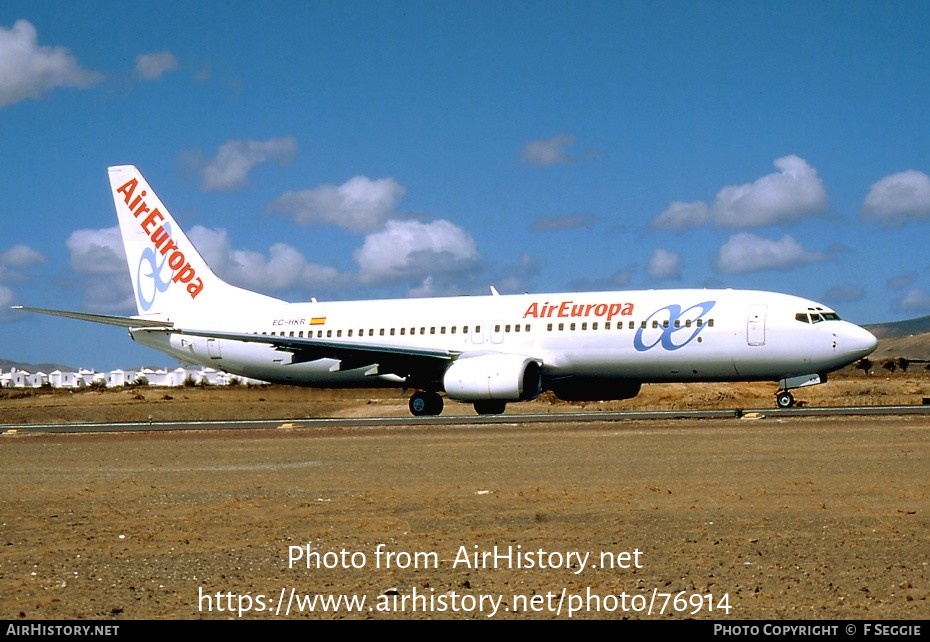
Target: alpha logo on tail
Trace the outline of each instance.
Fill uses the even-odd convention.
[[[147,311],[151,308],[158,293],[166,291],[172,283],[183,283],[191,299],[195,299],[205,287],[202,279],[173,240],[171,226],[157,207],[150,209],[144,199],[147,193],[143,188],[137,196],[138,180],[134,177],[115,189],[116,193],[122,195],[122,199],[131,213],[139,223],[141,229],[150,239],[152,246],[142,252],[137,271],[137,281],[139,285],[137,296],[141,309]],[[151,288],[143,288],[143,277],[151,280]],[[166,266],[171,274],[165,274]]]

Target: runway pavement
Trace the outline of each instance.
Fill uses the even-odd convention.
[[[272,429],[287,426],[314,429],[341,427],[372,428],[409,425],[428,426],[561,423],[618,422],[642,420],[706,419],[756,417],[786,418],[793,417],[848,417],[859,416],[886,417],[912,415],[930,415],[930,405],[900,405],[894,406],[818,407],[755,409],[577,412],[551,413],[519,413],[496,415],[443,415],[431,417],[389,417],[252,420],[135,422],[118,422],[8,425],[3,427],[3,433],[77,433],[176,430]]]

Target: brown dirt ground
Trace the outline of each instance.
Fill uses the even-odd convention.
[[[0,426],[16,424],[201,420],[290,419],[332,417],[407,417],[409,393],[395,388],[350,390],[312,389],[283,386],[189,387],[167,388],[145,386],[73,392],[50,389],[0,389]],[[508,404],[506,413],[544,413],[580,411],[714,409],[769,409],[774,407],[775,382],[714,384],[647,384],[636,398],[622,401],[567,403],[546,394],[531,402]],[[831,375],[827,383],[794,390],[797,405],[820,407],[864,405],[918,405],[930,396],[930,369],[922,364],[903,371],[877,368],[868,374],[850,367]],[[476,414],[470,404],[447,402],[443,414],[472,417]]]
[[[671,420],[536,424],[310,429],[288,427],[251,431],[184,431],[63,435],[7,433],[0,440],[0,620],[237,619],[242,605],[242,619],[424,619],[428,618],[533,619],[576,618],[684,619],[925,620],[930,612],[930,415],[871,418],[795,418]],[[397,391],[317,391],[272,387],[251,389],[140,389],[69,394],[2,390],[0,423],[19,423],[220,418],[291,418],[331,416],[407,416],[406,396]],[[635,401],[566,405],[547,399],[509,406],[507,412],[697,407],[770,408],[773,384],[648,386]],[[796,398],[810,405],[917,404],[930,395],[930,373],[842,373],[828,384],[797,391]],[[492,551],[502,550],[555,553],[590,553],[584,569],[574,559],[569,568],[469,568],[461,554]],[[275,612],[281,594],[300,596],[366,596],[362,612]],[[334,568],[288,564],[290,545],[336,563]],[[607,568],[608,555],[639,550],[639,568]],[[449,404],[446,413],[474,417],[470,406]],[[375,556],[379,544],[395,555],[390,566]],[[490,598],[503,600],[492,616]]]

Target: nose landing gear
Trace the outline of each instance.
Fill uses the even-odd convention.
[[[786,390],[781,390],[776,393],[776,406],[779,408],[789,408],[793,406],[795,401],[793,396],[790,391]]]

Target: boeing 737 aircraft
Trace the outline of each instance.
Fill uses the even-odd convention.
[[[819,303],[790,295],[761,291],[689,289],[505,295],[471,296],[394,300],[288,302],[228,284],[215,275],[137,169],[132,166],[109,167],[109,177],[138,309],[137,316],[125,317],[24,307],[20,309],[127,327],[132,339],[181,360],[268,382],[319,387],[361,387],[392,386],[415,390],[408,405],[413,416],[439,415],[446,399],[472,403],[479,414],[502,414],[507,403],[530,400],[547,390],[564,400],[615,400],[636,397],[643,383],[777,381],[776,406],[793,406],[792,389],[824,382],[828,373],[869,355],[877,346],[876,337]]]

